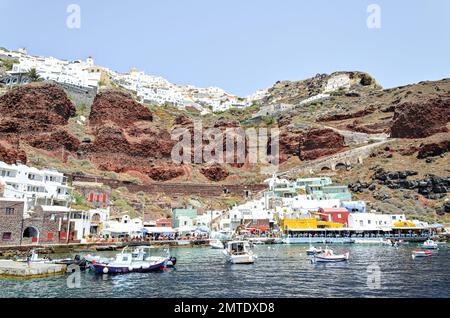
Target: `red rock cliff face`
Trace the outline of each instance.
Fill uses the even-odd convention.
[[[300,156],[299,156],[301,160],[313,160],[325,156],[331,155],[340,152],[345,149],[345,141],[343,136],[331,129],[319,129],[315,128],[308,131],[303,137],[300,143]]]
[[[414,102],[406,102],[397,106],[395,112],[393,122],[391,129],[391,137],[396,138],[423,138],[442,132],[449,132],[446,126],[450,119],[450,93],[439,95],[432,97],[424,97]]]
[[[31,84],[9,91],[0,98],[0,141],[3,141],[3,149],[8,149],[10,152],[8,156],[2,155],[3,160],[10,162],[16,160],[26,162],[26,157],[24,152],[18,149],[20,144],[27,144],[34,147],[50,151],[57,150],[61,150],[63,146],[67,151],[77,151],[79,144],[79,140],[64,128],[68,123],[69,118],[75,116],[75,107],[69,99],[63,89],[53,84]]]
[[[137,102],[128,94],[118,91],[110,90],[108,91],[102,92],[97,95],[92,106],[92,109],[89,117],[89,121],[92,126],[98,126],[108,121],[112,121],[121,127],[125,127],[133,124],[137,121],[153,121],[153,116],[149,109]]]
[[[344,137],[338,133],[331,129],[314,128],[302,133],[297,133],[283,132],[280,136],[280,162],[284,162],[293,156],[297,156],[302,160],[313,160],[325,156],[334,154],[343,151],[346,147]]]
[[[171,163],[171,151],[176,142],[171,140],[171,136],[168,130],[156,126],[153,122],[153,115],[150,110],[143,105],[133,100],[131,96],[122,92],[114,91],[106,91],[96,95],[89,118],[89,129],[96,139],[90,144],[81,145],[82,155],[92,160],[99,169],[118,172],[137,171],[155,180],[162,181],[170,180],[184,174],[184,168]]]
[[[55,85],[49,84],[45,84],[33,85],[27,85],[11,91],[0,97],[0,133],[29,133],[34,132],[49,131],[56,126],[62,126],[67,124],[69,118],[75,116],[75,106],[68,98],[64,90]]]
[[[14,164],[19,161],[23,163],[24,165],[27,161],[27,158],[25,152],[12,148],[10,144],[5,144],[7,145],[0,143],[0,161],[6,162],[8,164]]]

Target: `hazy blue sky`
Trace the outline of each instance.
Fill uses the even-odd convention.
[[[125,71],[134,66],[148,73],[162,76],[175,83],[202,86],[218,86],[238,95],[246,95],[260,88],[268,87],[278,80],[297,80],[313,76],[317,73],[328,73],[338,70],[360,70],[370,72],[385,88],[425,80],[439,79],[450,76],[450,0],[420,0],[347,0],[343,1],[329,0],[302,1],[298,0],[120,0],[0,0],[0,45],[12,49],[25,46],[31,54],[52,56],[64,59],[75,59],[93,55],[97,64],[119,71]],[[67,6],[73,3],[81,6],[81,29],[70,29],[66,26]],[[381,29],[369,29],[366,24],[368,4],[377,3],[381,8]]]

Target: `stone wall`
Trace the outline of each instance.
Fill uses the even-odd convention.
[[[268,189],[268,184],[238,185],[214,184],[175,183],[158,182],[142,185],[129,182],[91,176],[81,176],[73,175],[69,177],[71,181],[98,182],[102,183],[114,189],[120,187],[126,187],[129,191],[133,192],[162,193],[169,195],[181,195],[220,196],[226,194],[232,194],[240,196],[248,196],[259,192]]]
[[[38,206],[31,216],[31,217],[23,219],[24,207],[24,202],[2,200],[0,203],[0,246],[8,245],[15,246],[19,245],[42,244],[53,244],[66,243],[68,223],[66,213],[60,212],[44,212]],[[31,237],[22,237],[27,228],[37,232],[37,238],[33,240]],[[14,213],[6,214],[6,208],[14,208]],[[70,240],[73,234],[69,234]],[[10,237],[7,239],[4,237]]]
[[[15,200],[11,201],[1,200],[0,203],[0,245],[15,245],[19,244],[21,235],[21,225],[22,217],[24,209],[24,202],[19,202]],[[7,209],[10,209],[8,215],[6,212]],[[9,232],[11,237],[7,238],[6,236],[9,236]],[[13,208],[13,214],[10,213]]]

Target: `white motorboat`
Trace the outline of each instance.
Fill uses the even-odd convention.
[[[232,241],[227,243],[225,248],[223,252],[227,259],[227,261],[233,264],[253,264],[257,258],[257,256],[253,254],[247,241]]]
[[[121,253],[117,254],[115,259],[113,260],[97,262],[93,261],[92,266],[95,272],[99,274],[116,274],[121,273],[121,274],[133,272],[140,272],[142,273],[160,270],[168,266],[174,266],[177,258],[173,257],[150,256],[150,250],[153,247],[147,246],[143,246],[137,247],[130,253],[127,246]]]
[[[209,242],[209,246],[214,249],[224,249],[224,243],[223,245],[222,241],[218,240],[212,240]]]
[[[438,244],[432,240],[430,239],[428,239],[428,240],[424,242],[424,244],[420,247],[423,249],[438,249]]]
[[[322,253],[323,251],[321,248],[317,248],[313,246],[311,246],[306,252],[307,255],[316,255]]]
[[[333,250],[329,249],[325,249],[323,252],[317,255],[314,255],[311,261],[314,263],[319,262],[340,262],[347,261],[349,258],[349,254],[348,252],[344,254],[334,254]]]

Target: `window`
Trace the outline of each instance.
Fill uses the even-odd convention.
[[[339,219],[343,217],[341,216],[343,215],[339,214],[337,216]]]
[[[371,224],[371,220],[368,220],[368,224]]]
[[[12,233],[10,232],[4,232],[2,236],[2,240],[4,241],[7,240],[11,240],[12,236]]]
[[[5,214],[8,215],[13,215],[15,213],[15,209],[10,207],[6,207],[8,208],[5,208]]]

